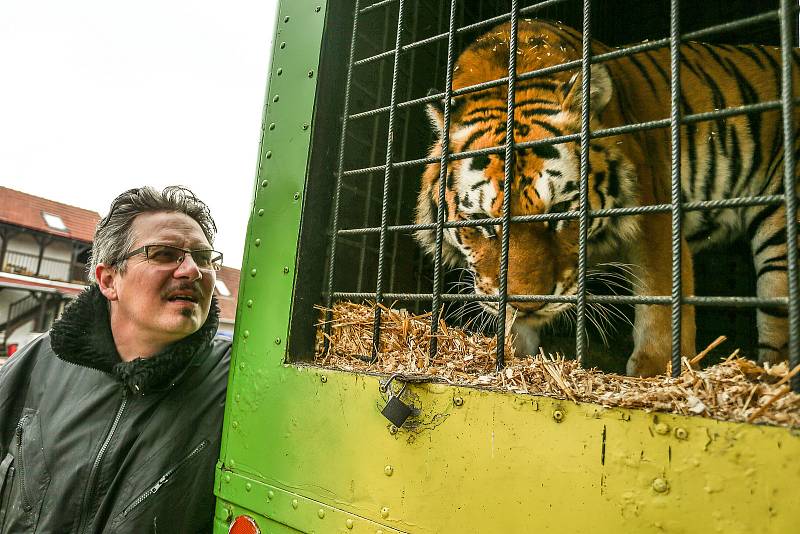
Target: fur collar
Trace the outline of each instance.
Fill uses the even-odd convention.
[[[211,344],[217,330],[219,310],[216,298],[212,296],[211,308],[207,319],[198,331],[149,358],[138,358],[127,363],[121,360],[113,340],[106,298],[102,294],[96,284],[92,284],[67,306],[62,316],[50,329],[51,346],[58,357],[63,361],[104,372],[114,377],[134,393],[142,395],[171,387],[180,379],[196,354]]]

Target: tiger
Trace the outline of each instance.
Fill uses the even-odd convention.
[[[767,111],[685,124],[680,127],[680,188],[683,202],[783,194],[783,135],[779,108]],[[680,113],[684,115],[780,99],[780,48],[755,45],[714,45],[690,41],[680,45]],[[667,204],[671,198],[671,156],[669,127],[590,139],[588,155],[588,210]],[[757,278],[757,297],[786,297],[788,289],[786,215],[784,203],[744,207],[684,212],[680,251],[683,296],[694,295],[693,253],[743,234],[749,241]],[[670,114],[670,49],[666,46],[590,65],[590,125],[591,131],[669,118]],[[672,265],[671,213],[589,218],[586,262],[589,270],[613,261],[630,266],[628,277],[635,296],[671,295]],[[572,296],[578,291],[579,221],[572,219],[510,224],[507,294]],[[579,210],[580,145],[578,141],[515,149],[510,206],[511,216],[566,212]],[[582,92],[580,68],[515,81],[514,143],[580,133]],[[504,153],[449,159],[445,175],[445,221],[462,221],[503,216]],[[449,108],[449,153],[457,153],[504,145],[507,125],[507,88],[506,84],[453,96]],[[444,266],[467,268],[477,295],[499,295],[502,225],[445,227],[442,242],[442,259]],[[562,24],[543,20],[518,20],[516,68],[518,74],[581,59],[582,34]],[[652,376],[666,372],[671,356],[671,307],[639,304],[634,306],[633,349],[626,364],[627,375]],[[510,26],[508,21],[477,38],[459,55],[452,73],[452,91],[508,76]],[[539,330],[576,304],[551,302],[510,302],[504,313],[513,320],[514,353],[535,354],[539,348]],[[440,163],[429,163],[423,170],[415,213],[416,223],[429,226],[414,233],[426,254],[436,254],[436,231],[429,228],[438,219]],[[758,307],[758,361],[775,363],[788,357],[787,308]],[[440,159],[444,120],[444,100],[435,100],[425,107],[435,135],[428,157]],[[695,355],[695,307],[683,304],[682,308],[680,350],[683,356]],[[595,55],[615,50],[594,39],[590,47]],[[499,302],[480,302],[485,312],[498,317]],[[793,87],[799,88],[797,50],[793,50]],[[798,122],[796,107],[791,120]]]

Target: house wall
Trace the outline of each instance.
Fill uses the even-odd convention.
[[[10,239],[8,243],[5,261],[4,270],[32,276],[35,273],[39,251],[39,245],[30,234],[20,234]],[[70,281],[70,263],[72,252],[72,243],[57,241],[46,245],[40,270],[40,277],[66,281]]]

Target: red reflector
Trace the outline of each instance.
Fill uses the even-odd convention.
[[[229,534],[260,534],[261,532],[256,523],[255,520],[248,516],[243,515],[235,518],[229,529]]]

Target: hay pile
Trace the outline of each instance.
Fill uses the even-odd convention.
[[[386,374],[399,373],[406,377],[488,388],[575,401],[596,403],[609,407],[634,408],[687,415],[701,415],[725,421],[752,422],[800,428],[800,395],[791,392],[788,384],[789,378],[800,371],[800,365],[790,373],[785,363],[765,369],[735,353],[720,364],[698,371],[692,368],[713,346],[708,348],[690,361],[685,360],[680,377],[633,378],[581,368],[576,361],[542,353],[534,356],[512,357],[513,351],[507,339],[506,368],[500,372],[495,371],[496,338],[466,332],[440,322],[437,357],[429,359],[430,314],[416,316],[401,310],[383,308],[381,319],[382,351],[375,363],[369,363],[374,317],[373,307],[346,302],[335,304],[332,315],[328,354],[324,353],[324,320],[327,310],[320,308],[322,318],[318,326],[316,364],[341,370]]]

